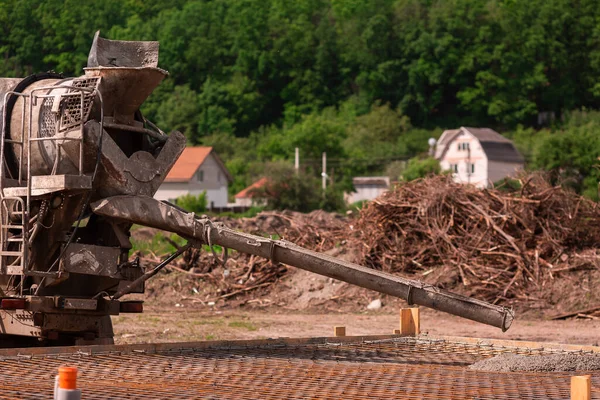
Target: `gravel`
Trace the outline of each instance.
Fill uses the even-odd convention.
[[[504,354],[477,362],[467,367],[471,370],[495,372],[515,372],[519,371],[530,372],[550,372],[573,371],[589,371],[600,370],[600,354],[590,354],[566,353],[538,356],[529,356],[510,354]]]

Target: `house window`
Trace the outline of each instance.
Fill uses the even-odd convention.
[[[475,164],[473,163],[468,163],[467,166],[467,171],[471,174],[473,174],[475,171]]]
[[[458,173],[458,164],[450,164],[450,170],[454,173]]]
[[[458,144],[458,150],[469,150],[469,143],[467,142],[463,142]]]
[[[199,182],[203,182],[204,178],[204,172],[203,170],[199,170],[196,174],[197,179]]]

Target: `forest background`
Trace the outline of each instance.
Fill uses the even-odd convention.
[[[181,130],[191,144],[213,145],[234,177],[231,195],[265,174],[296,180],[290,173],[295,147],[300,147],[303,183],[318,190],[322,152],[328,152],[329,194],[308,207],[337,208],[342,191],[350,189],[352,176],[385,174],[396,180],[427,169],[428,138],[438,138],[443,130],[466,126],[492,127],[513,140],[526,159],[528,169],[551,171],[554,176],[592,199],[598,200],[600,132],[600,8],[595,0],[79,0],[0,0],[0,77],[21,77],[48,69],[68,75],[81,75],[95,30],[114,40],[160,40],[160,65],[171,73],[142,108],[144,115],[165,130]]]

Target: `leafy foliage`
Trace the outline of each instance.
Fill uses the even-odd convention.
[[[595,198],[596,159],[600,150],[593,133],[600,115],[589,111],[600,108],[600,9],[594,0],[521,0],[204,0],[105,0],[101,2],[75,2],[71,0],[4,0],[0,2],[0,76],[12,77],[50,70],[76,75],[81,74],[95,30],[112,39],[161,41],[160,66],[170,71],[170,75],[143,106],[142,112],[165,130],[182,130],[190,144],[214,145],[235,179],[229,190],[232,195],[266,173],[272,161],[291,160],[298,146],[304,173],[317,192],[322,151],[328,154],[328,171],[337,192],[351,189],[351,176],[383,173],[389,165],[395,177],[404,172],[402,162],[427,151],[427,139],[441,135],[440,127],[487,126],[503,132],[513,139],[531,167],[556,170],[557,180],[570,181],[573,188]],[[421,173],[426,162],[412,162],[413,171]]]
[[[268,209],[286,209],[294,211],[307,212],[317,208],[318,206],[318,199],[312,177],[304,173],[298,173],[289,165],[282,163],[271,163],[267,171],[267,184],[262,187],[253,190],[253,196],[257,198],[262,198],[266,200]]]
[[[262,126],[282,122],[285,116],[307,114],[340,105],[353,96],[364,113],[378,101],[398,110],[417,126],[453,126],[461,124],[512,126],[518,123],[533,125],[538,112],[553,112],[558,116],[570,109],[598,107],[600,57],[598,20],[600,12],[595,1],[533,0],[527,2],[496,0],[299,0],[292,2],[281,0],[178,0],[169,2],[129,0],[106,0],[99,3],[50,0],[4,0],[0,6],[0,49],[5,58],[0,71],[6,77],[51,69],[77,75],[84,65],[95,29],[114,39],[161,41],[161,65],[171,71],[171,88],[175,93],[154,98],[172,113],[181,111],[172,106],[183,99],[187,109],[197,112],[187,134],[195,144],[202,135],[225,131],[244,137]],[[186,114],[171,118],[160,117],[166,122],[192,118]]]
[[[303,171],[297,171],[286,163],[279,162],[269,163],[266,174],[267,184],[262,187],[253,190],[253,195],[258,198],[262,198],[266,200],[268,209],[285,209],[294,211],[307,212],[318,208],[328,211],[338,211],[345,208],[342,192],[334,186],[329,186],[325,192],[318,188],[317,179]]]
[[[198,214],[205,212],[207,208],[207,204],[206,193],[202,192],[201,194],[197,195],[188,194],[178,197],[175,202],[176,205],[190,212]]]
[[[401,177],[403,181],[411,181],[419,178],[423,178],[432,175],[436,175],[441,173],[441,169],[438,160],[431,158],[419,159],[421,158],[413,158],[408,161],[407,166],[403,173]]]

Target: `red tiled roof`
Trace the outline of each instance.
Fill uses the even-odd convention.
[[[165,182],[188,182],[192,178],[194,174],[202,164],[210,153],[212,152],[213,148],[211,147],[197,146],[199,147],[186,147],[183,152],[166,177]]]
[[[235,198],[252,198],[254,195],[253,190],[256,189],[264,187],[267,183],[268,181],[266,177],[263,177],[238,193],[235,196]]]

